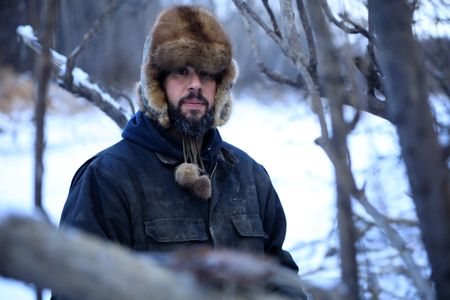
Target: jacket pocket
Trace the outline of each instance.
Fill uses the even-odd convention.
[[[251,237],[268,238],[263,228],[259,215],[241,214],[239,215],[235,215],[231,216],[232,222],[236,230],[240,236],[249,238]]]
[[[145,233],[158,242],[166,243],[173,242],[207,241],[208,239],[205,226],[203,219],[175,218],[166,218],[162,219],[156,219],[145,222]]]

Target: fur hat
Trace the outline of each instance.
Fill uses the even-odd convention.
[[[144,48],[143,61],[141,68],[140,84],[138,88],[140,107],[148,117],[157,121],[165,128],[171,127],[168,115],[168,106],[165,93],[161,83],[161,76],[175,69],[192,65],[198,72],[206,72],[214,75],[218,78],[216,95],[214,101],[214,121],[213,126],[221,126],[227,122],[231,111],[232,99],[230,94],[232,86],[238,75],[238,67],[232,56],[232,49],[230,41],[221,25],[211,13],[199,6],[176,6],[162,12],[158,17],[153,27],[151,34],[147,37]]]

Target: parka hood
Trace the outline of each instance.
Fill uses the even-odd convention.
[[[183,150],[181,141],[175,139],[163,128],[155,121],[144,116],[144,112],[138,111],[128,122],[122,134],[123,138],[140,145],[159,154],[169,157],[179,162],[183,162]],[[204,143],[203,150],[201,154],[203,160],[210,168],[210,165],[214,164],[213,157],[216,157],[223,145],[222,139],[217,129],[211,128],[204,137]]]

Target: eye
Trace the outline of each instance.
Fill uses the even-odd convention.
[[[213,74],[206,72],[200,72],[199,75],[200,79],[203,80],[215,80],[215,76]]]
[[[186,67],[182,67],[182,68],[177,69],[172,72],[174,74],[183,76],[188,75],[189,71]]]

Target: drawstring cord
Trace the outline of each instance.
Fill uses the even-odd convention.
[[[182,143],[183,147],[183,151],[184,163],[180,164],[175,170],[175,181],[180,185],[191,190],[196,195],[203,200],[207,200],[211,198],[212,194],[211,180],[205,169],[203,161],[201,157],[201,141],[190,137],[183,137]]]
[[[201,174],[205,174],[206,172],[203,161],[201,157],[201,145],[196,138],[184,136],[182,141],[183,147],[183,152],[184,162],[187,163],[191,163],[196,165],[199,167]]]

